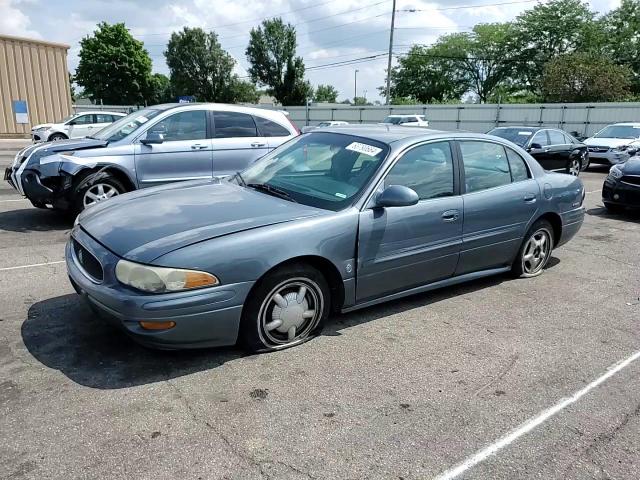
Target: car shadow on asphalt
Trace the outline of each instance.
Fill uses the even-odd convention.
[[[137,344],[120,331],[98,319],[77,294],[69,294],[35,303],[29,309],[27,318],[22,325],[22,338],[26,347],[33,357],[46,366],[59,371],[76,383],[95,389],[119,389],[164,381],[202,371],[216,368],[230,361],[246,356],[244,352],[236,348],[165,351],[148,349]],[[324,329],[323,335],[338,336],[345,329],[380,319],[384,317],[436,303],[453,297],[498,285],[511,279],[506,275],[498,275],[451,287],[414,295],[347,314],[331,316]],[[546,268],[553,268],[561,261],[552,256]]]
[[[586,210],[587,215],[616,220],[636,223],[640,223],[640,210],[629,209],[620,213],[612,213],[607,210],[604,206],[600,207],[596,207],[592,208]]]
[[[34,207],[25,209],[15,210],[0,212],[0,230],[11,231],[23,233],[34,232],[34,231],[41,232],[57,230],[70,230],[73,226],[73,220],[68,216],[60,212],[49,209],[39,209]]]

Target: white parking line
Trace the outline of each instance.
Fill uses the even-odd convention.
[[[589,194],[601,192],[601,189],[597,189],[599,190],[595,190],[587,192],[585,193],[588,194]]]
[[[58,264],[65,263],[65,262],[66,261],[63,260],[59,261],[45,262],[43,263],[33,264],[17,266],[9,267],[4,267],[0,268],[0,271],[5,271],[35,267],[45,266]]]
[[[7,202],[13,202],[24,201],[28,201],[28,199],[24,198],[19,198],[21,199],[16,199],[0,200],[0,203]]]
[[[485,460],[530,431],[539,426],[559,412],[577,401],[582,397],[633,362],[640,358],[640,351],[637,351],[629,357],[622,361],[609,367],[607,372],[577,392],[572,396],[564,399],[552,407],[543,411],[535,417],[529,420],[494,443],[479,451],[453,468],[448,470],[437,476],[435,480],[451,480],[458,477],[471,468]]]

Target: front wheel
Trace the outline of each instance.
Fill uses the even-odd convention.
[[[124,185],[116,178],[108,174],[103,176],[94,182],[90,182],[86,185],[78,189],[73,200],[74,208],[76,216],[85,209],[98,203],[109,199],[126,192]]]
[[[582,162],[580,157],[576,157],[571,159],[570,158],[569,164],[567,167],[567,173],[574,176],[578,177],[580,173],[582,170]]]
[[[48,140],[52,142],[63,141],[61,140],[65,140],[68,138],[63,134],[59,133],[55,133],[51,135]]]
[[[516,277],[522,277],[526,278],[533,277],[540,275],[550,258],[554,242],[553,228],[549,222],[542,218],[534,223],[527,233],[516,258],[512,266],[512,274]]]
[[[276,269],[261,280],[252,291],[244,306],[239,335],[239,341],[248,351],[257,352],[280,350],[300,344],[319,334],[328,315],[331,303],[329,287],[323,275],[313,267],[303,264],[293,264]]]

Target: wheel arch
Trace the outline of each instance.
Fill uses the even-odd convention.
[[[250,295],[262,279],[274,271],[285,266],[298,263],[306,264],[318,270],[324,277],[328,283],[331,295],[331,312],[338,312],[342,308],[345,298],[345,290],[343,278],[335,264],[326,258],[318,255],[300,255],[280,262],[274,265],[265,272],[256,282],[249,294]]]
[[[553,229],[554,241],[554,247],[559,243],[562,232],[562,222],[561,218],[559,214],[555,212],[546,212],[538,217],[536,220],[537,221],[542,219],[548,221],[551,225]]]
[[[47,138],[47,141],[51,141],[50,140],[54,135],[58,135],[62,136],[66,139],[69,139],[69,137],[66,133],[62,131],[57,130],[50,133]]]
[[[89,175],[96,173],[102,170],[103,172],[111,175],[121,182],[128,192],[137,189],[134,183],[126,172],[116,166],[98,165],[96,166],[86,167],[73,174],[74,177],[83,179]]]

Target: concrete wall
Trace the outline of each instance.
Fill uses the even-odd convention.
[[[36,40],[0,35],[0,137],[15,137],[28,136],[32,125],[60,120],[71,113],[71,100],[69,88],[67,61],[67,51],[70,46]],[[12,104],[16,100],[26,100],[28,109],[28,124],[17,123]]]
[[[333,104],[329,106],[316,105],[309,107],[281,107],[289,112],[291,119],[299,125],[314,125],[327,120],[340,120],[352,123],[374,123],[382,121],[388,114],[424,114],[433,128],[444,130],[461,130],[477,132],[485,132],[496,126],[521,125],[558,127],[568,132],[577,132],[588,137],[610,123],[630,121],[640,122],[640,102],[620,103],[566,104],[474,104],[354,107],[346,105],[340,106]]]

